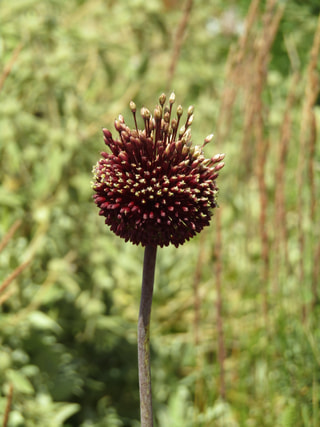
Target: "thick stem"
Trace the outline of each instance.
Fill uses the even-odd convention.
[[[11,410],[12,399],[13,393],[13,386],[14,385],[10,384],[9,390],[5,412],[3,420],[3,424],[2,425],[3,427],[7,427],[9,419],[9,415]]]
[[[141,296],[138,324],[138,359],[139,379],[140,401],[141,427],[153,427],[153,421],[151,382],[150,355],[150,347],[149,343],[150,339],[150,328],[149,330],[153,291],[155,267],[157,247],[150,246],[146,246],[145,250],[143,272]]]

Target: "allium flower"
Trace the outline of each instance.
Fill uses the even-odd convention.
[[[161,247],[173,243],[176,247],[192,237],[209,224],[213,209],[217,206],[216,199],[217,189],[215,181],[219,170],[224,166],[223,159],[225,154],[218,154],[210,159],[204,158],[203,146],[212,139],[213,135],[209,135],[201,146],[192,146],[190,129],[193,119],[193,106],[189,107],[185,124],[179,129],[183,108],[178,105],[175,119],[171,117],[175,95],[171,94],[168,105],[165,107],[166,95],[162,94],[152,116],[148,109],[142,108],[141,113],[144,123],[144,130],[138,129],[136,117],[136,106],[132,101],[130,105],[135,125],[134,129],[129,128],[121,115],[115,122],[115,128],[119,134],[119,139],[113,139],[111,132],[103,128],[104,140],[111,152],[101,152],[102,157],[93,168],[94,180],[92,186],[95,192],[94,199],[100,210],[100,215],[105,216],[105,222],[115,234],[134,244],[157,246]]]

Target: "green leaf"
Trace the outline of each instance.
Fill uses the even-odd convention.
[[[53,418],[52,423],[52,427],[56,427],[62,425],[63,425],[64,421],[76,413],[80,410],[80,405],[75,403],[64,403],[58,405],[60,406],[56,408],[54,417]]]
[[[15,370],[10,369],[6,371],[6,376],[9,382],[13,383],[14,390],[18,391],[22,393],[30,395],[34,393],[34,389],[31,383],[26,376],[19,371],[15,371]]]
[[[61,331],[61,327],[54,320],[44,313],[40,311],[33,311],[28,315],[28,319],[31,325],[37,329],[46,330],[50,330],[56,333],[58,333]]]

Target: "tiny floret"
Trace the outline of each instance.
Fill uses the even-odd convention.
[[[210,223],[213,211],[217,204],[216,200],[218,189],[215,181],[224,165],[224,154],[218,154],[209,159],[205,159],[203,147],[212,140],[213,134],[206,137],[203,144],[193,146],[191,140],[191,126],[194,116],[194,110],[192,106],[188,108],[186,122],[180,122],[183,111],[181,104],[177,107],[176,116],[172,118],[176,94],[172,93],[166,106],[166,94],[159,95],[159,104],[153,109],[153,116],[147,108],[143,107],[141,113],[144,125],[143,129],[138,128],[135,103],[131,100],[130,107],[134,122],[134,128],[129,128],[121,114],[115,122],[115,128],[120,136],[115,140],[109,130],[103,129],[104,141],[109,150],[101,153],[102,157],[93,168],[93,179],[94,201],[100,210],[99,214],[105,218],[105,222],[115,234],[135,244],[165,247],[171,243],[177,247],[194,236]]]

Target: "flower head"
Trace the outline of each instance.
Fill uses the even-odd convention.
[[[95,192],[94,199],[100,210],[99,214],[105,217],[105,222],[115,234],[134,244],[167,246],[170,242],[177,246],[184,243],[209,224],[213,209],[217,206],[216,200],[217,190],[215,180],[223,166],[224,154],[218,154],[210,159],[204,158],[203,146],[212,139],[213,135],[209,135],[201,146],[192,146],[190,129],[193,119],[193,107],[188,108],[186,121],[181,128],[182,106],[177,107],[176,117],[172,119],[172,111],[175,95],[171,94],[168,105],[165,106],[166,96],[162,94],[152,116],[148,109],[142,108],[141,113],[144,123],[144,130],[138,129],[135,104],[131,101],[130,106],[133,116],[135,128],[131,129],[127,126],[122,115],[115,122],[115,127],[119,135],[119,139],[113,139],[111,132],[103,128],[104,140],[110,151],[101,153],[102,157],[93,168],[94,179],[92,185]]]

